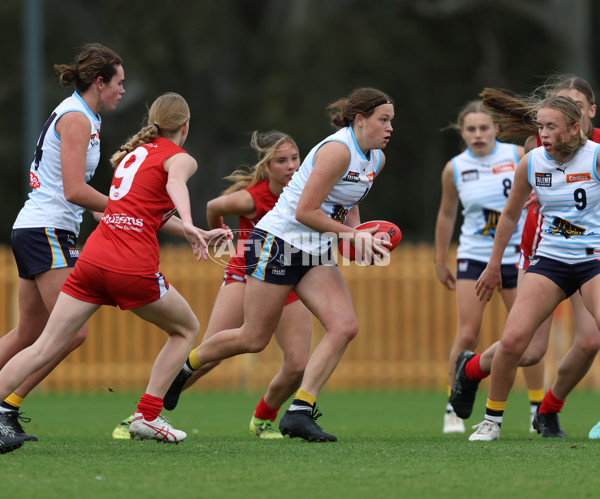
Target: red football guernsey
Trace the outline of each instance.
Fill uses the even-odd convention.
[[[242,243],[248,239],[254,227],[263,216],[273,208],[276,203],[278,198],[270,189],[268,180],[266,179],[251,186],[246,189],[253,199],[256,209],[256,216],[252,219],[241,216],[239,218],[239,223],[238,244],[236,254],[230,259],[228,267],[240,269],[245,269],[244,245]]]
[[[101,268],[124,274],[141,274],[157,272],[159,263],[159,246],[157,238],[157,230],[175,213],[175,207],[166,189],[168,175],[164,168],[164,161],[174,155],[185,151],[167,139],[159,137],[148,143],[140,146],[125,156],[116,168],[111,185],[107,207],[100,223],[87,240],[79,258]]]

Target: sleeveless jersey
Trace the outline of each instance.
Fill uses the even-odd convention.
[[[343,223],[349,210],[367,195],[381,166],[382,154],[380,150],[370,150],[367,158],[358,146],[352,127],[344,127],[322,141],[313,148],[304,160],[301,166],[284,189],[275,206],[256,226],[271,233],[304,252],[316,255],[326,252],[335,236],[328,234],[322,234],[296,221],[295,213],[299,198],[314,167],[314,156],[324,144],[334,141],[344,143],[350,152],[350,162],[345,172],[338,180],[322,204],[320,209],[333,220]]]
[[[97,167],[100,156],[100,132],[101,120],[99,115],[93,114],[77,91],[72,96],[62,101],[47,120],[40,135],[30,170],[30,185],[32,189],[24,206],[18,215],[12,228],[36,228],[49,227],[62,229],[70,231],[78,235],[84,209],[67,201],[64,195],[60,155],[60,138],[56,132],[55,128],[57,120],[69,112],[80,112],[88,118],[91,128],[91,133],[87,151],[85,181],[89,183]]]
[[[539,243],[543,216],[539,212],[539,204],[536,203],[528,208],[527,216],[525,222],[522,235],[521,246],[521,250],[526,260],[529,260],[535,253]],[[590,140],[596,143],[600,143],[600,128],[593,128],[593,134]],[[541,146],[541,140],[538,134],[537,139],[537,147]],[[523,261],[524,267],[527,269],[528,261]]]
[[[87,240],[79,258],[98,267],[115,272],[132,275],[157,272],[159,263],[159,246],[156,234],[160,228],[175,212],[175,207],[166,189],[168,175],[164,168],[164,161],[174,155],[185,151],[167,139],[160,137],[149,143],[141,145],[124,157],[115,170],[110,190],[108,204],[100,223]]]
[[[464,219],[461,229],[457,254],[457,259],[470,259],[487,263],[491,254],[497,224],[511,189],[515,170],[519,160],[516,145],[496,142],[494,150],[490,154],[483,157],[477,157],[468,149],[451,160],[454,172],[454,181],[463,208],[462,213]],[[515,264],[518,260],[519,255],[518,248],[525,215],[524,213],[502,257],[502,264]]]
[[[244,248],[244,241],[246,241],[259,220],[263,218],[265,214],[271,210],[277,201],[278,197],[270,189],[268,180],[265,179],[247,188],[246,189],[253,199],[256,209],[256,216],[252,219],[242,216],[239,217],[238,246],[236,254],[229,260],[228,268],[245,269],[246,263]]]
[[[535,191],[541,205],[540,212],[543,217],[540,242],[535,256],[543,256],[571,264],[600,258],[600,215],[597,208],[600,201],[600,178],[597,173],[596,164],[600,145],[588,140],[569,162],[559,165],[551,158],[541,146],[529,152],[528,167],[528,181]]]

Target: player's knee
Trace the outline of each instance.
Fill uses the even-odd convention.
[[[191,326],[192,331],[195,337],[199,334],[200,330],[200,325],[199,321],[195,315],[194,315]]]
[[[308,363],[309,358],[307,355],[306,357],[302,356],[302,358],[298,358],[293,361],[290,365],[290,369],[291,375],[302,378],[304,374],[306,367]]]
[[[519,366],[524,367],[534,365],[541,361],[544,357],[546,353],[548,347],[548,343],[537,342],[533,342],[529,344],[520,361]]]
[[[527,350],[522,356],[519,364],[521,367],[525,367],[530,366],[536,364],[544,357],[546,350],[544,349],[538,349],[533,351]]]
[[[581,356],[589,359],[595,357],[600,349],[600,336],[597,334],[586,336],[577,341],[575,344],[579,351]]]
[[[270,341],[271,337],[263,334],[258,334],[256,335],[250,334],[245,336],[244,341],[245,351],[249,353],[257,353],[262,351],[266,348]]]
[[[477,347],[478,341],[478,332],[473,331],[469,330],[462,330],[458,336],[457,334],[456,342],[458,346],[460,351],[467,350],[473,350]]]
[[[264,350],[268,344],[268,342],[257,340],[253,341],[251,341],[247,343],[246,344],[246,349],[245,349],[247,353],[258,353]]]
[[[294,382],[302,380],[307,362],[308,361],[300,362],[295,362],[291,361],[293,362],[288,362],[284,363],[283,369],[286,379]]]
[[[88,329],[87,324],[84,324],[84,325],[76,334],[69,346],[70,350],[72,351],[74,350],[83,344],[87,337]]]
[[[337,335],[340,336],[345,343],[348,343],[354,339],[358,333],[359,327],[358,321],[354,319],[355,320],[350,320],[341,325],[337,331]]]
[[[189,318],[188,322],[185,327],[181,328],[180,334],[186,338],[189,342],[195,342],[199,334],[200,330],[200,323],[195,315]]]
[[[349,342],[351,341],[357,336],[358,332],[358,324],[356,324],[356,326],[352,328],[347,330],[346,335],[347,341]]]
[[[526,350],[527,346],[526,342],[522,340],[519,336],[515,335],[508,334],[503,337],[500,344],[501,349],[503,354],[510,357],[515,357],[521,359]]]

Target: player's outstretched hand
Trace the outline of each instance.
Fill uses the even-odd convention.
[[[196,227],[192,224],[188,222],[184,222],[183,225],[184,234],[186,239],[192,247],[193,253],[197,258],[198,261],[202,259],[206,260],[208,256],[208,243],[214,240],[221,240],[225,243],[233,239],[233,234],[229,228],[221,228],[205,231]]]
[[[209,246],[216,247],[226,247],[233,239],[233,234],[228,225],[222,224],[220,228],[213,229],[205,232],[206,239]]]

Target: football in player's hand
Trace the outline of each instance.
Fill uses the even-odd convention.
[[[381,220],[376,220],[363,223],[355,227],[357,230],[373,228],[379,225],[377,232],[372,236],[389,241],[392,246],[385,246],[390,252],[398,245],[402,238],[402,234],[398,226],[390,222]],[[339,253],[350,261],[355,261],[355,249],[348,239],[341,237],[339,240],[338,247]]]

